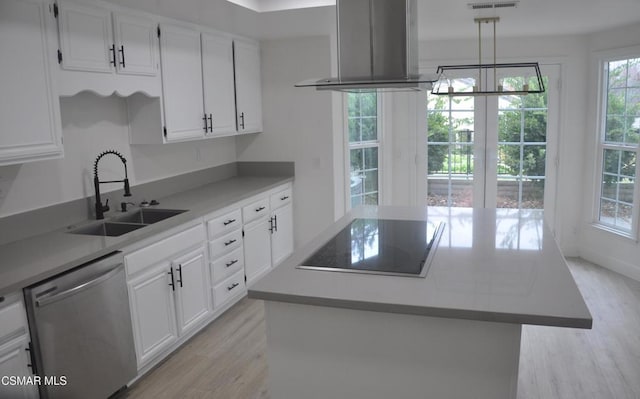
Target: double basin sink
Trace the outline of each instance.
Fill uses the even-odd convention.
[[[184,210],[147,208],[142,208],[137,211],[120,216],[107,221],[71,230],[68,232],[74,234],[78,234],[116,237],[172,217],[187,211]]]

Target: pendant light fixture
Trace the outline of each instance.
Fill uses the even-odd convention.
[[[438,81],[433,85],[432,94],[438,95],[459,96],[517,95],[525,95],[535,93],[543,93],[545,88],[538,62],[522,63],[497,63],[496,38],[496,23],[500,21],[500,17],[474,18],[478,26],[478,64],[464,65],[451,65],[439,66],[437,71]],[[482,64],[482,23],[486,24],[493,23],[493,63]],[[475,77],[475,84],[470,88],[458,91],[453,85],[453,80],[462,77]]]

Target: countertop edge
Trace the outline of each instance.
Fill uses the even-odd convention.
[[[480,311],[397,304],[349,300],[278,293],[254,290],[249,287],[248,298],[270,301],[282,302],[306,305],[331,307],[367,311],[447,318],[514,324],[547,326],[586,329],[592,329],[592,319],[559,317],[539,315],[527,315],[507,313],[487,312]]]

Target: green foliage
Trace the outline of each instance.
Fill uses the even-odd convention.
[[[609,62],[605,131],[605,142],[612,143],[637,145],[640,141],[640,88],[630,86],[640,86],[640,58],[628,60]],[[636,157],[635,151],[605,150],[604,155],[604,173],[618,174],[631,177],[635,177]],[[609,186],[619,182],[617,177],[607,174],[603,176],[605,185]],[[623,178],[620,182],[628,180]]]
[[[377,94],[374,92],[368,93],[350,93],[347,95],[348,101],[348,116],[349,142],[355,142],[377,140]]]
[[[441,112],[436,111],[428,113],[427,121],[428,131],[428,143],[447,143],[449,139],[450,130],[455,133],[472,124],[473,120],[469,118],[458,118],[452,119],[450,127],[449,118]],[[428,171],[433,172],[439,171],[444,169],[448,154],[449,149],[447,145],[430,145],[428,148]],[[469,148],[465,148],[460,149],[456,149],[452,155],[452,168],[454,173],[460,172],[465,173],[472,172],[467,169],[466,158]],[[433,96],[429,100],[434,102],[431,109],[436,110],[446,109],[449,97]],[[457,102],[462,101],[455,97],[452,101]],[[461,138],[457,136],[453,140]],[[462,142],[468,142],[465,138]]]

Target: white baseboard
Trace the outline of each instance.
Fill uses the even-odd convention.
[[[625,276],[640,282],[640,266],[618,259],[610,255],[610,253],[604,253],[586,248],[581,248],[579,256],[584,259],[621,274]]]

